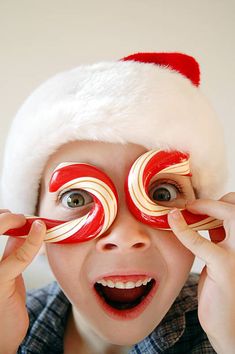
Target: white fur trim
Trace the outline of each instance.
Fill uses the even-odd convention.
[[[226,169],[223,138],[220,125],[207,101],[198,88],[180,74],[169,69],[152,64],[148,64],[129,61],[99,63],[89,66],[82,66],[56,76],[39,87],[26,101],[19,111],[12,125],[6,147],[4,161],[2,177],[2,198],[4,206],[14,211],[30,214],[34,213],[37,200],[38,188],[43,169],[49,156],[55,152],[59,146],[67,142],[77,140],[94,140],[117,143],[123,143],[130,142],[142,145],[147,148],[176,149],[190,153],[194,185],[201,197],[217,196],[226,174]]]

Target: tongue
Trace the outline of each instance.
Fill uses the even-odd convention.
[[[111,301],[123,303],[132,302],[143,295],[144,295],[145,291],[146,291],[146,287],[144,286],[137,287],[132,289],[124,289],[110,288],[106,286],[104,287],[102,287],[102,291],[107,298]]]

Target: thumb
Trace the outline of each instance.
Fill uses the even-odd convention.
[[[224,262],[226,259],[226,252],[222,248],[208,240],[204,238],[197,232],[191,229],[187,224],[181,213],[178,209],[174,209],[168,213],[168,221],[171,228],[174,233],[181,243],[187,248],[196,256],[205,262],[207,266],[211,266],[220,267],[221,263],[219,262]]]

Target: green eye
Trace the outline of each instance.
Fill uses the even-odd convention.
[[[179,191],[177,187],[171,184],[167,183],[163,183],[161,184],[160,184],[151,188],[149,193],[150,197],[153,201],[164,202],[168,202],[176,199],[177,198],[177,194]]]
[[[67,208],[77,208],[82,207],[94,201],[91,195],[87,192],[83,190],[73,190],[75,191],[64,192],[60,198],[63,205]]]

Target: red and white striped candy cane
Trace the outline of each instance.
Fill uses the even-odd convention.
[[[53,173],[50,182],[49,188],[50,192],[55,192],[68,191],[74,189],[81,189],[86,191],[92,195],[94,202],[90,211],[85,215],[69,221],[54,220],[33,216],[26,216],[27,222],[23,227],[16,229],[9,230],[4,234],[11,236],[17,236],[26,237],[34,220],[39,219],[43,220],[47,226],[47,233],[45,238],[45,242],[62,243],[74,243],[88,241],[103,234],[108,229],[115,219],[117,211],[118,196],[114,184],[108,176],[97,168],[88,164],[74,163],[63,163],[58,166]]]
[[[127,203],[129,208],[135,217],[144,223],[158,229],[171,230],[167,220],[167,215],[172,208],[165,206],[158,205],[155,201],[151,200],[149,196],[149,182],[155,177],[164,173],[170,173],[185,176],[191,176],[189,162],[189,155],[178,151],[174,151],[150,150],[138,158],[131,167],[125,186]],[[222,222],[206,215],[196,215],[191,213],[185,209],[180,209],[189,227],[195,230],[207,230],[216,228],[222,226]]]

